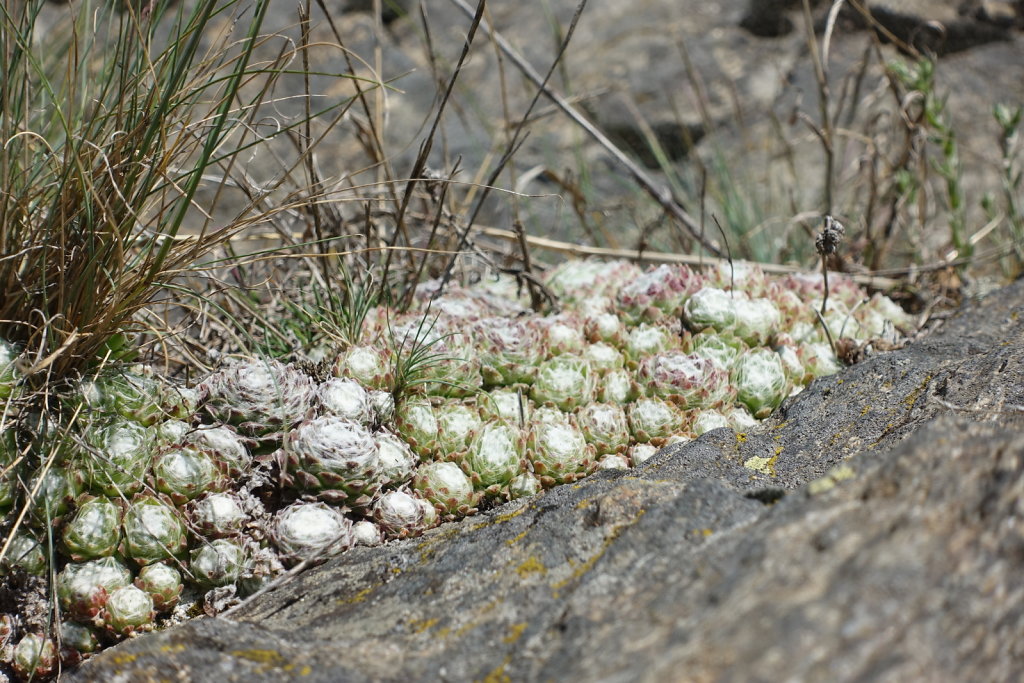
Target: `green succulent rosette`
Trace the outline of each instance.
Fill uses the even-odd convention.
[[[189,431],[182,443],[199,449],[208,454],[219,471],[231,477],[237,477],[247,472],[250,468],[253,459],[250,449],[255,444],[241,435],[230,426],[217,426],[203,425],[198,428]]]
[[[561,313],[551,315],[538,319],[537,324],[541,331],[546,352],[548,357],[565,354],[574,355],[580,355],[587,343],[583,328],[583,321],[577,316],[570,313]]]
[[[737,314],[735,304],[737,296],[742,296],[713,287],[705,287],[696,292],[686,301],[683,311],[683,319],[689,330],[696,332],[710,328],[718,332],[725,332],[733,329],[736,323]]]
[[[130,503],[125,511],[123,522],[123,537],[121,547],[121,554],[132,559],[140,565],[146,565],[178,557],[183,554],[187,547],[187,534],[181,513],[171,504],[149,495],[138,495]]]
[[[88,622],[98,615],[107,602],[109,595],[119,588],[130,585],[132,581],[132,573],[124,563],[115,557],[109,556],[81,563],[68,563],[57,576],[55,588],[61,608],[74,619]]]
[[[31,575],[42,576],[46,574],[48,567],[47,556],[41,543],[32,535],[19,531],[10,541],[2,561],[3,574],[13,570],[19,570]]]
[[[342,503],[355,507],[366,507],[381,485],[381,471],[377,445],[371,432],[360,424],[335,416],[325,416],[302,423],[286,435],[282,449],[286,464],[285,483],[299,490],[308,492],[327,502]]]
[[[21,373],[18,371],[16,362],[20,352],[16,346],[0,338],[0,407],[13,398],[17,398],[20,394]]]
[[[475,487],[489,495],[498,495],[509,483],[512,479],[523,471],[525,463],[525,438],[519,429],[505,422],[493,421],[483,425],[475,437],[463,462],[464,467]]]
[[[603,343],[618,347],[622,347],[625,343],[628,332],[626,325],[619,316],[607,311],[597,311],[586,316],[583,323],[585,336],[592,343]]]
[[[189,569],[196,583],[202,588],[213,588],[234,584],[243,573],[247,562],[246,549],[238,539],[219,538],[201,544],[190,553]]]
[[[504,386],[522,383],[529,384],[533,382],[537,366],[544,356],[543,338],[537,327],[523,320],[512,318],[491,317],[478,320],[474,326],[474,339],[480,346],[481,372],[485,386]]]
[[[127,636],[137,633],[154,629],[155,612],[153,600],[148,593],[133,585],[128,585],[116,589],[111,592],[99,616],[99,624],[113,634]]]
[[[752,346],[766,345],[782,328],[782,315],[773,302],[767,298],[761,298],[749,299],[745,297],[738,297],[733,301],[736,314],[736,321],[733,331],[736,336]]]
[[[293,365],[285,365],[275,360],[259,359],[242,359],[229,364],[206,379],[200,386],[200,394],[204,401],[204,410],[217,422],[233,425],[246,435],[258,437],[273,438],[293,425],[312,416],[316,403],[316,385],[310,377]]]
[[[130,496],[140,490],[151,463],[157,438],[154,431],[134,421],[120,417],[96,423],[88,427],[85,436],[85,441],[88,447],[81,458],[85,461],[89,488],[93,493],[113,497]]]
[[[538,404],[550,404],[556,406],[562,411],[569,412],[593,400],[595,388],[595,375],[588,361],[578,356],[560,355],[543,362],[538,368],[529,396]]]
[[[653,324],[641,323],[629,331],[622,350],[629,368],[636,368],[643,359],[655,354],[679,348],[681,338],[676,330],[666,324]]]
[[[165,563],[143,566],[133,584],[147,593],[152,600],[154,609],[158,612],[169,612],[178,604],[183,590],[183,581],[181,573],[177,568]]]
[[[737,400],[746,406],[755,418],[762,419],[770,414],[782,401],[787,396],[789,386],[784,368],[778,354],[766,349],[757,349],[738,359],[732,371],[732,381],[737,393]]]
[[[284,562],[291,565],[304,561],[322,560],[344,551],[353,546],[355,540],[352,531],[352,523],[343,514],[321,502],[297,502],[279,511],[274,517],[270,537]]]
[[[334,363],[332,368],[333,376],[351,378],[369,390],[377,390],[390,392],[394,389],[395,379],[393,371],[394,361],[391,350],[385,344],[381,343],[377,345],[369,345],[365,344],[351,346],[338,357]]]
[[[594,447],[587,443],[581,431],[566,420],[533,421],[528,438],[528,451],[534,472],[545,486],[572,482],[592,472],[596,463]]]
[[[426,458],[432,457],[438,447],[439,426],[433,405],[428,399],[406,398],[396,410],[395,425],[398,433],[414,450],[420,456]]]
[[[533,496],[543,490],[543,486],[537,476],[530,472],[523,472],[512,479],[508,487],[508,494],[510,501]]]
[[[423,498],[433,504],[439,514],[447,518],[453,518],[457,515],[465,516],[475,512],[479,496],[475,491],[470,477],[455,463],[444,461],[422,463],[413,478],[412,487]]]
[[[79,393],[90,408],[117,415],[145,426],[151,426],[168,419],[188,420],[195,412],[198,402],[198,393],[193,389],[173,385],[150,374],[140,366],[129,369],[113,369],[82,383]]]
[[[708,409],[699,411],[693,418],[690,429],[695,436],[699,436],[709,431],[720,428],[731,428],[732,425],[727,417],[717,410]]]
[[[41,466],[29,479],[29,491],[35,491],[30,508],[30,516],[35,523],[40,526],[59,524],[63,517],[70,509],[73,502],[83,490],[83,478],[78,467],[71,463],[66,466],[57,465]]]
[[[80,654],[90,654],[97,651],[100,646],[100,641],[93,627],[82,623],[71,621],[62,621],[60,628],[60,640],[62,648],[72,648]]]
[[[647,358],[641,363],[638,373],[640,383],[647,387],[648,395],[672,401],[684,409],[708,407],[731,399],[731,388],[729,384],[729,373],[713,361],[695,354],[688,354],[678,351],[657,354]]]
[[[364,425],[371,425],[374,420],[374,411],[368,391],[356,380],[344,377],[333,377],[319,384],[317,388],[317,397],[324,414],[334,415]]]
[[[458,460],[462,458],[484,423],[475,405],[456,401],[447,401],[438,406],[435,412],[438,425],[438,441],[437,452],[441,459],[452,460]]]
[[[609,344],[600,341],[587,345],[583,350],[582,357],[589,362],[593,370],[600,373],[625,367],[625,356],[615,347]]]
[[[616,403],[591,403],[580,408],[575,415],[577,424],[587,442],[593,445],[598,456],[613,453],[621,453],[628,447],[631,437],[625,411],[622,406]]]
[[[390,485],[398,485],[406,483],[410,480],[420,459],[407,443],[394,434],[386,430],[381,430],[373,434],[377,447],[379,461],[381,481],[385,482]]]
[[[384,533],[391,538],[402,538],[418,536],[428,528],[427,521],[427,509],[433,510],[433,505],[405,490],[399,489],[384,493],[375,501],[372,511],[373,520]]]
[[[518,425],[525,425],[531,418],[534,406],[529,397],[529,387],[520,388],[498,388],[482,394],[478,397],[478,406],[481,417],[484,421],[495,420],[501,420]]]
[[[749,347],[739,338],[729,333],[717,333],[709,329],[696,334],[689,338],[687,346],[691,353],[715,361],[723,370],[729,370],[736,359],[748,351]]]
[[[195,533],[205,538],[217,538],[233,536],[241,533],[253,518],[246,508],[255,508],[258,504],[255,500],[243,501],[242,494],[231,491],[211,491],[190,502],[186,509],[186,513],[190,529]]]
[[[702,285],[704,278],[690,270],[687,266],[663,264],[652,268],[621,287],[617,295],[617,308],[628,323],[653,322],[663,319],[677,319],[687,298]]]
[[[14,648],[11,657],[11,665],[22,680],[33,680],[46,679],[56,672],[60,659],[57,647],[53,640],[37,633],[27,633],[22,637]]]
[[[181,446],[167,449],[156,455],[152,467],[152,475],[154,486],[158,491],[167,495],[177,505],[182,505],[207,491],[217,487],[222,478],[210,454],[193,446]]]
[[[639,383],[635,381],[633,372],[623,369],[608,370],[599,378],[596,398],[599,402],[626,405],[637,399],[643,392]]]
[[[78,500],[77,508],[65,523],[61,535],[61,539],[69,556],[76,562],[112,555],[117,551],[121,539],[122,505],[106,497],[84,496]]]
[[[650,442],[661,446],[670,437],[683,431],[684,420],[681,412],[670,402],[657,398],[652,397],[639,399],[627,407],[627,416],[631,432],[635,441],[643,443]]]

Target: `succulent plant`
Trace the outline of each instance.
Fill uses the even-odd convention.
[[[536,371],[536,367],[545,354],[540,333],[536,327],[518,319],[493,317],[479,320],[474,327],[474,337],[480,344],[481,372],[485,386],[510,385],[520,383],[532,384]]]
[[[479,431],[484,422],[474,404],[457,401],[449,401],[438,406],[435,412],[438,424],[438,439],[437,452],[441,459],[454,460],[460,459],[464,455],[470,444]]]
[[[179,446],[165,450],[157,455],[153,461],[152,472],[155,488],[168,496],[177,505],[181,505],[210,489],[218,482],[219,476],[214,460],[208,453],[193,446]]]
[[[48,566],[46,555],[42,546],[36,538],[24,532],[19,532],[10,539],[7,550],[2,559],[2,566],[5,572],[14,569],[21,570],[28,574],[40,576],[46,573]]]
[[[413,478],[413,489],[436,507],[439,513],[453,519],[456,514],[467,515],[475,512],[479,496],[474,491],[471,479],[454,463],[442,461],[421,464]]]
[[[367,389],[391,392],[394,388],[393,360],[390,351],[385,344],[377,346],[363,345],[355,345],[350,347],[336,359],[332,371],[335,376],[351,378]]]
[[[579,355],[587,343],[583,329],[582,320],[573,314],[559,313],[538,319],[537,324],[542,332],[545,349],[548,357],[564,354]]]
[[[524,392],[519,389],[509,388],[498,388],[482,394],[478,400],[479,409],[483,420],[503,420],[515,425],[524,425],[532,417],[533,405],[528,396],[528,392]]]
[[[659,448],[649,443],[635,443],[628,449],[628,457],[633,467],[637,467],[653,457],[659,452]]]
[[[610,453],[599,458],[597,465],[597,469],[627,469],[631,466],[628,457],[619,453]]]
[[[738,297],[733,301],[736,314],[736,323],[733,329],[736,336],[752,346],[767,344],[772,337],[782,328],[782,318],[781,314],[772,301],[766,298],[749,299],[745,297]]]
[[[623,351],[629,367],[634,368],[645,358],[652,355],[677,348],[679,344],[679,336],[668,326],[642,323],[631,329],[627,335]]]
[[[134,582],[135,586],[146,592],[151,597],[154,609],[158,612],[169,612],[178,604],[183,590],[183,583],[182,576],[179,570],[165,563],[159,563],[143,566]]]
[[[615,347],[601,341],[588,345],[583,349],[582,357],[589,362],[593,370],[599,373],[611,370],[623,368],[625,365],[625,359],[623,354]]]
[[[473,395],[480,390],[483,380],[481,373],[481,363],[477,350],[472,344],[468,336],[446,325],[435,325],[430,337],[426,340],[427,346],[421,363],[415,368],[413,373],[416,384],[413,389],[419,393],[445,397],[464,397]],[[459,325],[464,325],[465,321],[459,321]]]
[[[718,366],[726,370],[730,369],[735,359],[747,351],[749,347],[740,339],[729,333],[718,334],[709,329],[691,336],[686,345],[693,354],[715,361]]]
[[[393,394],[389,391],[377,390],[371,390],[369,393],[370,400],[374,413],[374,423],[379,426],[391,423],[395,415],[396,406]]]
[[[240,534],[252,517],[246,510],[247,505],[243,502],[239,494],[231,491],[211,491],[192,501],[186,509],[190,528],[196,533],[206,538],[218,538]]]
[[[355,545],[374,547],[380,545],[384,540],[384,536],[380,527],[375,523],[369,520],[363,519],[354,523],[352,528]]]
[[[179,512],[170,504],[162,501],[156,497],[147,495],[138,495],[130,502],[125,512],[123,520],[123,538],[120,551],[140,565],[145,565],[177,557],[183,553],[187,545],[186,531]]]
[[[48,467],[44,464],[32,475],[29,485],[30,491],[35,490],[30,509],[31,518],[41,525],[57,525],[68,511],[73,501],[82,491],[83,478],[77,467],[55,465]]]
[[[592,313],[584,318],[584,332],[588,340],[592,343],[604,343],[618,347],[624,346],[627,335],[627,329],[625,323],[614,313],[601,311]]]
[[[111,555],[117,550],[121,537],[122,507],[119,502],[115,502],[105,497],[86,496],[79,499],[77,509],[64,525],[61,536],[64,546],[72,560],[79,562],[90,559]]]
[[[191,552],[189,565],[189,569],[196,583],[203,588],[209,588],[229,585],[235,583],[243,573],[247,559],[245,548],[239,540],[226,538],[219,538],[202,544]]]
[[[20,393],[19,386],[22,374],[18,371],[16,362],[20,352],[16,346],[0,337],[0,402],[6,402]]]
[[[633,378],[633,374],[624,369],[618,369],[605,372],[599,379],[596,397],[598,401],[605,403],[612,403],[624,405],[634,401],[641,393],[641,387]]]
[[[399,484],[408,482],[411,478],[415,469],[419,462],[419,458],[412,450],[410,446],[396,435],[386,430],[382,430],[374,433],[373,437],[376,443],[378,454],[381,481],[391,484]]]
[[[593,400],[595,385],[595,376],[588,361],[578,356],[560,355],[544,362],[538,367],[535,379],[531,389],[531,398],[538,404],[551,404],[564,411],[568,412]]]
[[[263,437],[276,434],[311,416],[315,405],[316,387],[311,378],[293,365],[285,365],[275,360],[245,359],[226,366],[206,379],[200,386],[200,394],[205,399],[204,408],[215,421],[236,425],[243,433]]]
[[[89,625],[72,621],[63,621],[60,626],[60,640],[62,648],[71,648],[81,654],[89,654],[97,651],[101,645],[94,628]]]
[[[183,443],[200,449],[210,455],[218,469],[229,476],[236,477],[248,471],[252,461],[250,450],[251,442],[239,434],[233,428],[226,426],[214,426],[204,425],[190,431],[186,436]]]
[[[403,401],[396,412],[395,424],[398,433],[421,457],[432,457],[438,446],[439,427],[433,406],[429,400],[411,398]]]
[[[728,425],[736,432],[745,432],[758,426],[758,421],[743,405],[738,406],[734,406],[725,410],[724,414],[728,421]]]
[[[683,320],[690,330],[696,332],[709,328],[713,329],[718,332],[724,332],[732,329],[736,322],[735,295],[718,288],[710,287],[705,287],[693,294],[685,303],[683,313]]]
[[[738,401],[744,404],[757,419],[767,417],[788,394],[788,385],[785,371],[778,354],[766,349],[756,349],[737,360],[733,368],[732,381],[736,388]]]
[[[341,513],[321,502],[297,502],[281,510],[275,515],[270,537],[281,554],[281,560],[293,565],[306,560],[323,559],[344,551],[351,547],[355,541],[352,530],[352,523]]]
[[[154,434],[158,445],[163,446],[168,446],[183,443],[188,437],[188,435],[192,428],[190,424],[182,420],[174,419],[168,419],[153,425]]]
[[[665,264],[651,268],[646,272],[624,285],[618,292],[617,302],[620,312],[630,323],[653,322],[663,318],[674,319],[679,317],[684,301],[701,286],[703,279],[685,266],[675,266]]]
[[[120,416],[146,426],[151,426],[166,419],[186,420],[195,412],[199,397],[195,390],[185,387],[176,387],[147,373],[141,367],[126,369],[119,368],[82,383],[79,393],[91,408]]]
[[[326,380],[317,387],[317,396],[320,404],[326,414],[338,416],[363,425],[371,425],[374,420],[374,411],[368,392],[356,380],[342,377],[337,377]]]
[[[693,408],[708,407],[730,398],[729,374],[715,362],[694,354],[689,354],[679,351],[660,353],[647,358],[641,363],[638,374],[642,384],[646,386],[649,395],[673,401],[683,408]]]
[[[566,303],[578,302],[595,295],[618,289],[623,282],[630,281],[642,272],[635,264],[625,261],[603,261],[595,260],[573,260],[564,262],[545,273],[544,283],[554,294]]]
[[[492,421],[482,425],[475,437],[463,462],[464,468],[476,488],[483,490],[489,495],[498,495],[509,483],[512,479],[523,471],[525,462],[524,454],[525,446],[525,438],[519,429],[504,422]]]
[[[62,609],[76,620],[89,621],[96,617],[107,602],[109,596],[114,590],[132,584],[132,573],[124,563],[114,557],[105,557],[83,563],[68,563],[56,577],[56,592]]]
[[[47,678],[56,671],[59,660],[57,648],[53,640],[37,633],[28,633],[23,636],[15,647],[11,663],[16,673],[25,680],[40,679]]]
[[[728,418],[718,411],[710,409],[699,411],[693,419],[690,428],[694,435],[699,436],[709,431],[720,428],[730,428],[731,424]]]
[[[286,483],[302,491],[307,491],[328,502],[343,503],[356,507],[366,507],[381,485],[381,471],[377,446],[371,432],[358,423],[337,416],[325,416],[302,423],[285,436],[282,452],[287,461]]]
[[[658,398],[641,398],[627,408],[627,416],[633,437],[638,442],[661,442],[673,435],[683,430],[683,415],[670,403]]]
[[[122,418],[115,418],[89,427],[85,435],[85,440],[89,447],[88,452],[83,456],[87,466],[89,487],[95,493],[111,497],[130,496],[140,490],[151,463],[156,436],[154,431],[138,423]]]
[[[590,403],[580,408],[576,415],[577,424],[587,442],[593,445],[598,456],[612,453],[621,453],[626,449],[630,441],[630,434],[626,414],[621,405],[613,403]]]
[[[394,538],[402,538],[419,535],[427,528],[425,522],[425,507],[421,499],[404,490],[399,489],[382,494],[374,503],[372,514],[374,520],[382,531],[388,536]]]
[[[582,433],[567,421],[535,421],[531,427],[528,440],[528,449],[534,472],[545,486],[571,482],[591,472],[595,464],[595,454],[594,447],[587,443]]]
[[[508,497],[513,500],[532,496],[540,492],[543,488],[539,479],[532,472],[524,472],[513,478],[508,487]]]
[[[99,616],[99,621],[104,628],[117,635],[127,636],[138,632],[152,630],[154,626],[155,612],[153,600],[148,593],[134,585],[128,585],[112,590]]]

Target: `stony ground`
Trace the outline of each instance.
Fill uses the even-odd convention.
[[[723,428],[660,455],[636,471],[607,472],[430,532],[422,538],[351,552],[222,618],[203,619],[115,646],[66,677],[71,681],[154,680],[175,674],[191,681],[370,680],[664,680],[669,679],[1008,680],[1024,657],[1024,597],[1019,579],[1024,563],[1024,437],[1020,436],[1024,410],[1024,282],[1018,282],[951,317],[935,333],[899,351],[877,356],[825,380],[785,403],[760,434],[739,435]]]

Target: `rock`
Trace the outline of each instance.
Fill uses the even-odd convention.
[[[1024,285],[1023,281],[971,305],[932,334],[902,350],[873,357],[835,376],[819,380],[782,407],[759,432],[741,435],[719,428],[684,446],[668,448],[635,471],[604,471],[580,482],[437,529],[419,539],[351,551],[223,618],[202,619],[123,643],[96,656],[67,677],[71,681],[149,680],[173,671],[191,681],[370,680],[670,680],[684,674],[689,680],[924,680],[1011,679],[1024,655],[1022,501],[1024,497]]]

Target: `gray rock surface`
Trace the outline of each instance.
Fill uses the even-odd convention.
[[[121,644],[97,656],[66,678],[72,681],[146,681],[166,678],[192,681],[531,680],[657,681],[666,680],[1011,680],[1024,660],[1024,412],[1024,286],[1024,280],[967,307],[926,338],[823,379],[783,405],[759,433],[710,432],[691,444],[667,449],[639,469],[601,474],[433,531],[421,538],[349,552],[224,618],[205,618]]]

